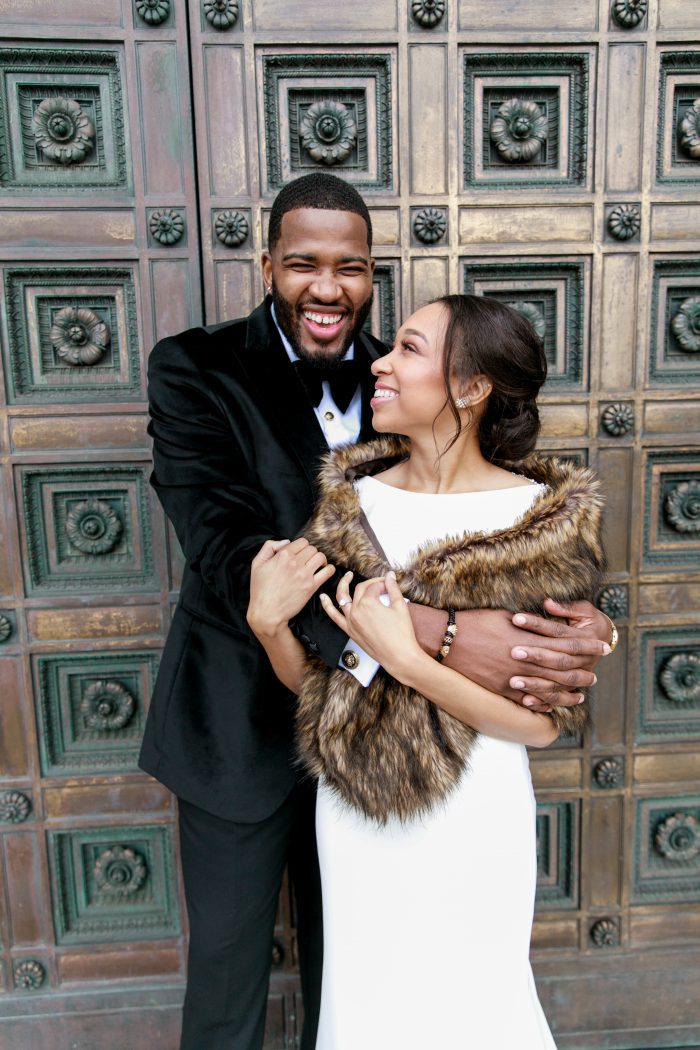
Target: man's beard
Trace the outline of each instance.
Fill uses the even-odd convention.
[[[277,322],[298,357],[313,367],[322,368],[332,368],[340,363],[364,325],[370,313],[373,301],[373,290],[365,301],[355,312],[355,323],[348,332],[341,347],[329,356],[320,351],[315,352],[306,350],[302,344],[301,329],[301,321],[296,310],[289,301],[282,297],[273,282],[271,288],[271,294]]]

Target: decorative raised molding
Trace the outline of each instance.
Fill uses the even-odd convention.
[[[136,11],[141,19],[150,25],[157,25],[162,23],[168,18],[170,10],[170,0],[135,0]]]
[[[93,873],[98,891],[103,896],[110,899],[131,897],[146,883],[148,875],[147,867],[142,857],[133,849],[116,845],[99,854],[95,862]]]
[[[80,710],[87,728],[101,732],[113,732],[124,728],[130,721],[133,716],[136,704],[134,698],[119,682],[107,680],[97,680],[89,685],[84,692],[80,705]]]
[[[65,530],[71,544],[84,554],[99,555],[108,553],[115,548],[123,532],[123,526],[119,517],[108,503],[98,499],[89,499],[75,504],[66,514]]]
[[[412,5],[411,9],[414,20],[420,25],[425,28],[433,28],[440,23],[445,14],[446,8],[446,0],[412,0]]]
[[[597,602],[598,608],[605,614],[613,619],[626,617],[628,614],[628,595],[626,587],[616,584],[607,585],[600,593]]]
[[[34,111],[32,118],[32,128],[37,146],[45,156],[51,160],[64,165],[81,163],[94,148],[95,130],[90,120],[76,100],[63,97],[50,97],[41,101]]]
[[[668,699],[678,704],[693,704],[700,701],[700,655],[694,652],[683,652],[673,654],[664,663],[658,675],[659,685]]]
[[[631,432],[634,427],[634,410],[632,405],[618,402],[606,406],[601,415],[601,422],[604,429],[610,436],[617,437],[623,436]]]
[[[691,296],[683,301],[680,305],[678,311],[672,318],[670,323],[672,331],[682,349],[690,353],[700,352],[700,296]]]
[[[638,205],[628,204],[620,204],[612,208],[607,220],[607,229],[616,240],[624,241],[632,238],[639,233],[641,226],[641,213]]]
[[[245,242],[249,234],[249,224],[245,216],[240,211],[226,210],[217,214],[215,218],[214,229],[217,239],[228,247],[237,247]]]
[[[25,959],[15,964],[13,972],[15,987],[18,989],[28,991],[35,991],[42,987],[46,979],[46,970],[42,963],[34,959]]]
[[[680,120],[678,129],[681,147],[693,160],[700,160],[700,98],[694,100],[692,106],[687,109]]]
[[[686,533],[693,533],[700,532],[700,481],[692,480],[679,483],[668,492],[664,504],[665,517],[668,522],[677,532]]]
[[[299,133],[303,145],[313,160],[328,166],[341,163],[350,156],[357,137],[357,126],[351,114],[345,105],[332,99],[325,99],[311,105],[301,119]]]
[[[598,920],[593,923],[590,928],[590,937],[591,941],[595,946],[600,948],[617,947],[620,943],[620,935],[619,922],[616,918],[606,917]]]
[[[0,793],[0,822],[15,824],[19,824],[25,822],[31,813],[32,806],[30,798],[22,792],[15,790],[9,790]]]
[[[529,322],[540,340],[544,340],[546,329],[546,323],[545,318],[542,312],[535,303],[526,301],[515,301],[508,304],[512,306],[512,308]]]
[[[206,19],[216,30],[225,31],[231,28],[236,22],[239,16],[240,9],[238,0],[203,0],[203,11]]]
[[[692,860],[700,854],[700,823],[692,814],[680,812],[667,817],[657,825],[654,835],[654,845],[657,851],[668,860],[675,862],[682,862]]]
[[[151,212],[149,219],[149,230],[156,241],[165,246],[169,246],[181,241],[185,228],[185,219],[183,213],[174,209],[161,209]]]
[[[413,219],[413,230],[417,239],[426,244],[434,244],[442,239],[447,229],[447,216],[444,209],[428,207],[418,210]]]
[[[496,116],[492,121],[490,127],[490,136],[501,156],[510,163],[520,163],[530,161],[539,153],[548,133],[548,118],[535,102],[512,98],[501,105]]]
[[[579,819],[579,803],[572,801],[538,802],[537,810],[537,906],[548,911],[555,909],[572,909],[578,907],[578,875],[575,856]]]
[[[611,14],[614,22],[622,28],[628,29],[633,28],[641,23],[646,14],[648,5],[648,0],[613,0],[611,7]]]
[[[54,315],[49,337],[58,357],[67,364],[74,365],[91,366],[101,359],[110,343],[111,336],[108,327],[93,310],[83,307],[64,307]]]
[[[612,789],[621,787],[624,783],[624,759],[620,756],[615,756],[602,759],[595,764],[593,771],[593,777],[597,785],[604,789]]]
[[[0,612],[0,644],[5,642],[12,636],[13,630],[13,625],[11,619]]]

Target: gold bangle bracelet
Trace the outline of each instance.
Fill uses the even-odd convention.
[[[611,638],[609,642],[611,653],[615,651],[619,641],[619,632],[613,620],[606,614],[602,613],[609,622],[611,629]]]

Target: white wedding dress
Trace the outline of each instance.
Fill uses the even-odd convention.
[[[557,1050],[538,999],[528,959],[536,880],[535,803],[525,747],[479,736],[470,766],[457,788],[427,816],[403,824],[394,819],[382,828],[336,798],[321,779],[317,805],[317,835],[323,887],[324,959],[321,1015],[316,1050]],[[421,543],[451,535],[509,527],[544,489],[536,484],[486,492],[436,495],[405,492],[368,476],[356,482],[365,514],[393,566],[401,566]]]

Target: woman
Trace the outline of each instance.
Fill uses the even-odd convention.
[[[564,730],[583,726],[583,709],[537,713],[487,691],[444,665],[455,629],[453,609],[475,607],[537,608],[542,593],[561,601],[591,596],[602,574],[599,498],[589,472],[531,456],[539,428],[536,398],[547,372],[543,350],[530,325],[511,308],[483,297],[448,296],[419,310],[401,327],[393,351],[375,363],[374,428],[390,437],[331,453],[320,478],[320,500],[304,539],[267,543],[253,563],[249,623],[266,649],[276,674],[299,695],[298,733],[301,758],[319,780],[317,829],[324,907],[324,974],[318,1050],[506,1050],[550,1050],[555,1047],[537,997],[528,958],[536,878],[535,806],[525,746],[546,747]],[[328,559],[366,577],[350,597],[350,571],[337,587],[338,609],[321,594],[327,614],[382,666],[366,691],[348,674],[306,657],[286,623],[334,570]],[[441,653],[429,656],[417,644],[404,599],[448,609]]]

